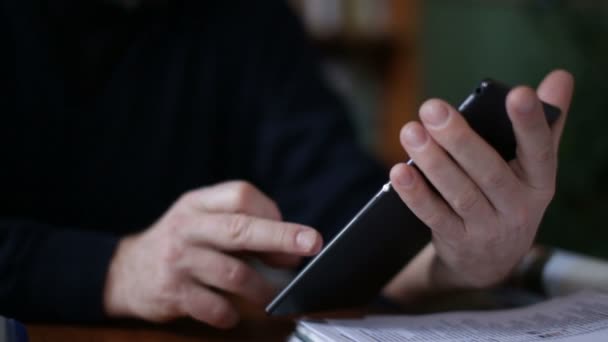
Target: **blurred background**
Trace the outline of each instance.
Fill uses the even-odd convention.
[[[417,117],[417,108],[426,97],[441,97],[456,105],[471,91],[481,78],[490,77],[512,84],[536,85],[547,72],[555,68],[566,68],[575,75],[577,83],[574,100],[561,146],[557,195],[546,216],[538,238],[541,243],[608,258],[608,116],[608,11],[608,0],[463,0],[291,0],[324,58],[327,76],[349,105],[360,136],[365,146],[387,163],[403,161],[406,157],[398,142],[398,133],[403,123]]]

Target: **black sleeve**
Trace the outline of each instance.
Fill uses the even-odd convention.
[[[117,238],[107,234],[75,230],[59,229],[35,222],[20,220],[0,220],[0,314],[24,320],[81,321],[95,321],[103,318],[103,289],[105,282],[107,266],[117,243]]]
[[[0,220],[0,314],[24,320],[67,321],[94,321],[103,318],[103,290],[108,265],[118,239],[110,234],[61,228],[26,219],[4,215]],[[19,40],[21,44],[33,44],[30,38],[34,28],[28,26],[33,22],[29,16],[33,2],[5,2],[0,7],[0,41],[8,51],[0,56],[2,82],[0,86],[2,93],[0,104],[3,125],[0,129],[3,143],[9,146],[2,149],[3,163],[35,157],[34,155],[25,153],[17,159],[10,156],[19,153],[26,138],[13,139],[19,130],[9,124],[16,120],[20,115],[12,101],[17,95],[14,85],[5,86],[9,79],[16,79],[14,46]],[[19,193],[4,188],[1,201],[3,214],[7,205],[18,201],[14,196]],[[27,176],[7,170],[17,169],[4,166],[0,172],[4,186],[11,179]],[[35,69],[27,69],[29,75],[37,75]],[[8,113],[15,113],[13,121]],[[33,79],[39,82],[42,75]],[[31,200],[22,203],[33,205]],[[37,56],[25,56],[34,60]]]
[[[250,8],[248,17],[256,19],[249,21],[243,18],[243,25],[251,25],[245,41],[249,42],[244,77],[243,95],[238,103],[258,111],[255,126],[256,137],[253,153],[254,181],[272,196],[278,203],[286,219],[311,225],[321,230],[327,238],[347,223],[352,217],[388,179],[388,171],[361,148],[356,138],[344,105],[339,97],[329,88],[315,50],[311,47],[298,19],[285,2],[277,0],[254,4],[256,8]]]

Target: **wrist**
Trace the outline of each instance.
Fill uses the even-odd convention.
[[[117,245],[116,249],[108,267],[104,290],[103,301],[104,309],[107,316],[112,317],[124,317],[132,315],[128,304],[129,296],[128,297],[129,287],[126,281],[128,274],[128,268],[127,264],[129,252],[134,242],[134,237],[129,236],[121,239]]]
[[[423,300],[428,297],[445,293],[466,289],[468,287],[458,281],[457,277],[452,276],[449,270],[437,254],[433,244],[430,243],[384,288],[384,295],[403,304],[409,304]]]

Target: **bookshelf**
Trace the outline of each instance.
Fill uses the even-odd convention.
[[[355,118],[356,125],[364,143],[375,155],[388,164],[405,160],[406,156],[398,141],[399,130],[404,123],[416,117],[419,100],[420,83],[418,49],[419,20],[420,8],[418,0],[293,0],[292,4],[302,18],[314,42],[326,56],[329,79],[345,98]]]

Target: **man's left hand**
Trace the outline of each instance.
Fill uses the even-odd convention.
[[[558,147],[573,92],[573,77],[567,72],[559,70],[549,74],[536,91],[527,87],[517,87],[510,92],[506,101],[507,110],[512,123],[517,143],[516,160],[505,162],[494,149],[472,130],[460,113],[444,101],[433,99],[423,104],[420,110],[421,123],[411,122],[403,127],[400,137],[403,146],[423,174],[439,193],[432,191],[419,171],[405,164],[397,164],[391,171],[391,182],[402,199],[415,214],[432,229],[433,241],[385,290],[392,297],[407,297],[424,288],[478,288],[491,286],[503,280],[531,246],[544,213],[555,192]],[[561,108],[561,117],[550,127],[545,118],[541,100]]]

